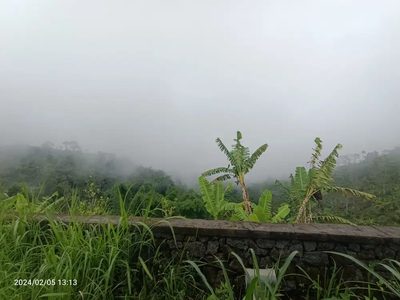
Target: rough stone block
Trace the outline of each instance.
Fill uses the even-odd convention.
[[[297,244],[290,246],[290,252],[297,251],[298,251],[300,256],[303,256],[303,244],[301,243],[299,244]]]
[[[284,240],[280,240],[282,241],[277,241],[276,244],[275,248],[276,247],[278,249],[282,249],[286,248],[290,246],[290,241]]]
[[[356,252],[359,252],[361,248],[359,244],[354,243],[350,243],[347,248],[348,250]]]
[[[168,240],[167,243],[170,249],[182,249],[183,247],[183,246],[182,242],[178,242],[177,240],[176,244],[174,240]]]
[[[362,260],[374,260],[375,258],[375,254],[373,250],[363,250],[365,251],[360,251],[358,254],[358,258]]]
[[[190,256],[191,257],[196,258],[200,258],[206,255],[206,248],[204,244],[200,242],[192,242],[187,245],[187,250]]]
[[[266,249],[270,249],[274,248],[276,243],[275,240],[262,239],[258,239],[257,238],[256,243],[258,246],[258,247]]]
[[[239,249],[245,249],[245,243],[243,239],[237,239],[227,238],[226,243],[231,246]]]
[[[217,241],[209,241],[207,245],[207,248],[206,253],[209,254],[216,254],[218,251],[219,246],[219,242]]]
[[[304,248],[306,252],[316,251],[315,250],[317,246],[317,243],[315,242],[305,241],[304,243],[303,241]]]
[[[376,247],[374,251],[379,260],[388,259],[394,259],[396,254],[397,253],[393,250],[387,247],[379,245],[379,246]]]
[[[330,251],[334,249],[335,245],[334,243],[328,242],[319,242],[317,248],[318,251]]]
[[[318,267],[323,267],[327,266],[329,262],[328,260],[328,256],[326,253],[319,251],[315,251],[317,252],[308,252],[304,253],[302,260],[307,264]]]

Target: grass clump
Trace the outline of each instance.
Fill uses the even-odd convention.
[[[181,263],[182,257],[178,256],[167,258],[161,252],[155,241],[152,229],[156,224],[147,224],[146,220],[150,213],[149,208],[142,213],[143,222],[129,226],[123,199],[120,199],[121,213],[119,225],[107,224],[90,225],[77,222],[72,222],[68,225],[52,220],[52,215],[47,209],[42,210],[47,214],[46,222],[28,220],[29,214],[37,212],[38,203],[29,199],[26,195],[20,194],[12,198],[8,198],[2,201],[3,208],[2,212],[16,211],[20,214],[11,220],[2,213],[0,220],[0,278],[0,299],[127,299],[199,299],[204,295],[197,287],[193,269]],[[77,207],[71,207],[71,212]]]

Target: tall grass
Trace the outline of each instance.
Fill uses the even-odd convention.
[[[235,300],[234,290],[223,262],[217,259],[223,273],[225,281],[217,291],[213,289],[200,269],[199,264],[193,261],[185,261],[184,250],[171,257],[164,256],[153,235],[153,229],[158,223],[148,222],[149,217],[160,211],[151,210],[155,193],[150,192],[137,208],[131,206],[134,201],[129,201],[119,193],[120,216],[118,225],[108,224],[89,225],[73,221],[68,225],[52,220],[52,213],[68,211],[73,219],[78,214],[108,213],[100,203],[85,203],[79,200],[78,193],[73,193],[70,198],[57,198],[57,194],[45,198],[38,195],[31,198],[25,185],[22,193],[12,197],[2,194],[0,200],[0,299],[58,299],[62,300],[83,299],[103,299],[174,300],[207,299],[207,293],[199,289],[199,280],[203,282],[208,290],[208,300]],[[306,295],[304,299],[338,299],[347,300],[354,299],[373,300],[372,292],[382,297],[393,296],[400,299],[400,262],[393,260],[384,261],[381,266],[393,276],[393,280],[388,280],[361,262],[346,254],[334,253],[346,257],[375,276],[378,282],[379,295],[375,284],[367,284],[369,293],[366,297],[360,292],[347,286],[336,268],[329,274],[325,274],[326,282],[321,282],[319,278],[312,278],[304,272],[304,276],[311,281],[307,288],[315,291],[314,296]],[[276,263],[275,270],[277,275],[275,282],[262,282],[256,257],[254,251],[250,249],[256,274],[246,288],[244,300],[279,300],[284,296],[282,289],[287,270],[297,252],[293,252],[281,265]],[[29,214],[43,212],[47,215],[47,223],[29,220]],[[130,225],[128,217],[131,213],[142,216],[142,221]],[[241,265],[246,276],[250,277],[240,257],[232,253]],[[16,211],[19,216],[11,219],[5,215]],[[161,221],[168,224],[168,218]],[[173,227],[171,231],[174,238]]]
[[[252,248],[250,251],[252,256],[255,273],[254,278],[248,283],[243,300],[270,300],[289,299],[287,295],[283,292],[284,276],[301,276],[307,278],[310,282],[306,287],[306,293],[290,299],[321,300],[357,300],[400,299],[400,262],[394,260],[390,260],[380,263],[382,267],[390,272],[393,276],[393,280],[388,280],[384,278],[368,266],[356,259],[348,255],[334,252],[327,252],[346,257],[369,272],[378,279],[378,283],[370,282],[356,282],[363,285],[364,287],[349,285],[355,282],[348,282],[343,279],[341,270],[337,268],[335,263],[332,271],[326,270],[324,280],[321,280],[320,275],[315,278],[311,278],[302,268],[298,267],[304,274],[286,274],[287,270],[293,259],[297,255],[297,251],[292,252],[282,265],[278,261],[273,267],[276,273],[276,281],[262,281],[256,256]],[[197,271],[209,292],[209,296],[206,300],[236,300],[230,280],[227,271],[223,262],[217,258],[216,260],[219,264],[224,274],[224,281],[219,289],[214,289],[200,269],[198,264],[192,261],[186,261]],[[251,278],[240,257],[236,254],[232,253],[242,266],[244,275]]]
[[[74,222],[67,225],[52,220],[50,210],[43,210],[47,215],[47,226],[40,222],[27,221],[30,213],[39,212],[41,203],[29,197],[26,193],[2,201],[2,211],[16,210],[20,215],[12,220],[5,219],[5,213],[0,216],[0,299],[141,299],[201,299],[204,295],[197,287],[193,269],[181,263],[182,257],[176,256],[171,259],[163,256],[156,245],[152,230],[157,224],[147,224],[146,220],[150,214],[151,197],[147,208],[142,212],[143,222],[129,226],[124,199],[120,198],[121,217],[118,225],[108,224],[90,225]],[[75,212],[77,207],[76,197],[71,199],[70,212]]]
[[[250,252],[252,256],[255,272],[254,277],[247,286],[246,294],[243,300],[279,300],[283,295],[280,291],[283,283],[285,274],[292,260],[299,252],[295,251],[290,254],[281,267],[275,266],[276,276],[276,281],[273,282],[269,281],[261,281],[260,271],[255,253],[251,248]],[[217,258],[217,260],[221,267],[223,272],[225,281],[224,285],[227,291],[223,298],[219,298],[196,263],[192,261],[187,261],[188,264],[192,265],[199,274],[210,293],[210,295],[207,300],[235,300],[232,286],[225,267],[222,261]],[[251,278],[241,258],[236,253],[232,252],[232,254],[238,261],[242,267],[245,275],[249,279]]]
[[[389,296],[396,297],[396,299],[400,299],[400,262],[392,259],[386,259],[377,265],[379,265],[390,274],[393,279],[389,280],[384,277],[376,271],[370,266],[369,266],[355,258],[347,254],[332,252],[327,253],[333,253],[337,255],[342,256],[350,260],[363,269],[370,273],[377,281],[377,285],[380,289],[384,297]]]

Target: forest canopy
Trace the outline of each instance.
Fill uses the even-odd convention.
[[[23,183],[25,183],[31,195],[50,196],[56,193],[60,197],[77,193],[81,201],[102,200],[109,213],[119,213],[118,190],[134,209],[133,214],[140,207],[146,204],[146,200],[137,193],[153,190],[157,193],[153,200],[152,208],[162,207],[163,201],[168,201],[173,209],[170,214],[193,218],[211,219],[212,217],[205,207],[199,188],[191,188],[174,179],[163,171],[138,165],[126,158],[122,158],[109,153],[83,153],[77,142],[69,142],[57,148],[50,142],[45,142],[41,147],[27,146],[4,146],[0,148],[0,180],[3,197],[11,197],[23,191]],[[400,146],[380,153],[376,152],[339,156],[333,176],[336,185],[375,195],[375,199],[369,200],[338,194],[329,194],[324,196],[321,209],[325,212],[345,219],[358,224],[400,225]],[[256,205],[266,189],[271,191],[273,196],[272,210],[276,210],[284,203],[288,203],[289,199],[284,187],[288,187],[290,182],[289,178],[280,184],[270,181],[248,184],[249,200]],[[243,199],[241,188],[234,184],[232,189],[228,190],[224,196],[229,202],[240,203]]]

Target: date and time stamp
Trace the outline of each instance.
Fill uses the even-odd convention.
[[[57,285],[66,286],[76,286],[78,283],[76,279],[14,279],[14,285],[17,286],[53,286]]]

